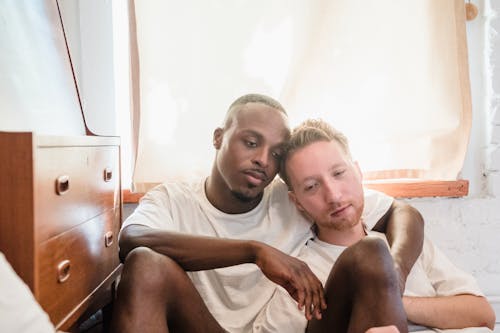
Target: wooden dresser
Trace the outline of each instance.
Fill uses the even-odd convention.
[[[80,136],[57,136],[37,135],[33,133],[0,132],[0,249],[21,278],[25,281],[58,330],[74,330],[81,320],[112,301],[114,287],[120,268],[118,253],[118,234],[121,222],[120,148],[118,137]]]

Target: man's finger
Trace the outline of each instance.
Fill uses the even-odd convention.
[[[312,294],[314,307],[319,311],[326,309],[326,303],[324,295],[324,291],[322,283],[310,269],[308,269],[307,275],[309,279],[309,285],[313,292]]]
[[[308,282],[308,286],[307,286],[311,292],[310,291],[311,299],[311,316],[315,316],[319,320],[318,315],[319,315],[321,311],[322,301],[321,303],[322,293],[322,286],[320,282],[313,273],[309,271],[307,275]]]
[[[294,280],[290,282],[291,288],[292,289],[287,292],[297,301],[299,310],[303,310],[305,303],[305,296],[304,289]]]
[[[308,269],[300,273],[301,281],[302,282],[305,296],[305,300],[304,304],[305,308],[305,314],[307,319],[310,320],[312,319],[315,311],[313,310],[320,304],[317,304],[318,296],[316,295],[317,291],[317,286],[314,282],[314,275]]]

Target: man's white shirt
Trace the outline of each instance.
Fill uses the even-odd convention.
[[[297,255],[308,239],[312,238],[311,225],[301,214],[289,199],[287,186],[280,179],[276,179],[265,190],[262,200],[256,208],[244,214],[226,214],[215,208],[208,200],[205,193],[204,180],[196,183],[165,183],[153,189],[144,196],[135,212],[125,221],[122,228],[132,224],[141,224],[157,229],[180,232],[194,235],[233,239],[261,241],[291,255]],[[231,267],[188,273],[190,277],[215,319],[229,332],[253,332],[255,319],[273,296],[277,286],[265,277],[255,264],[243,264]],[[364,222],[370,229],[386,213],[393,199],[379,192],[366,191],[365,198]]]

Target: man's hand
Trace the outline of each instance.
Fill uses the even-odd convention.
[[[321,319],[321,311],[326,309],[326,304],[323,287],[319,280],[304,262],[288,255],[276,249],[261,243],[257,243],[257,248],[255,262],[267,278],[281,286],[297,301],[300,310],[304,308],[306,319],[311,320],[314,314],[317,320]]]

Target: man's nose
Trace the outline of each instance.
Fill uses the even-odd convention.
[[[342,195],[341,193],[341,189],[340,188],[336,182],[332,180],[329,180],[325,182],[324,187],[324,192],[325,200],[329,203],[334,203],[339,202]]]
[[[256,148],[253,158],[253,162],[263,168],[267,168],[269,161],[269,149],[266,147],[261,147],[257,149]]]

